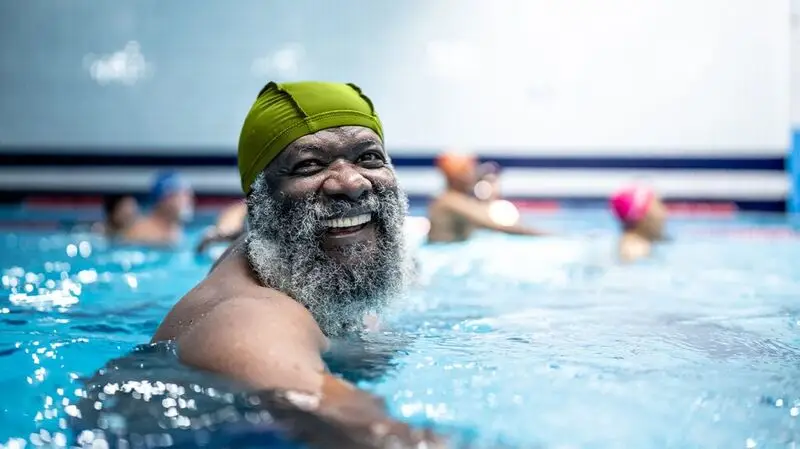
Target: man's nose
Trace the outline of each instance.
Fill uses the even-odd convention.
[[[329,168],[330,174],[322,185],[323,193],[330,197],[345,197],[353,201],[358,200],[366,192],[372,188],[370,181],[360,174],[354,165],[349,162],[340,160],[333,163]]]

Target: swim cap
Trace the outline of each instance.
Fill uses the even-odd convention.
[[[476,158],[474,155],[451,152],[446,152],[439,155],[436,159],[435,164],[446,176],[450,177],[457,176],[469,170],[474,170],[476,163]]]
[[[150,191],[150,201],[154,204],[160,201],[169,195],[184,191],[191,190],[191,186],[177,171],[165,171],[157,174]]]
[[[653,190],[642,186],[629,186],[617,191],[610,199],[610,205],[615,216],[624,223],[629,224],[634,224],[644,218],[655,196]]]
[[[370,99],[361,92],[360,88],[353,84],[313,81],[282,83],[270,82],[262,89],[246,117],[243,124],[238,145],[238,163],[242,188],[245,194],[249,193],[252,184],[255,179],[284,148],[299,138],[325,129],[343,126],[361,126],[374,130],[383,141],[382,125]]]

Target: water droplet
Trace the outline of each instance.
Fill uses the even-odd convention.
[[[66,253],[68,257],[73,257],[77,256],[78,250],[77,246],[73,244],[69,244],[66,248]]]

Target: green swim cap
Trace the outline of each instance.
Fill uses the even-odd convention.
[[[330,82],[306,81],[308,82],[279,83],[270,82],[262,89],[244,121],[241,132],[238,147],[238,163],[242,188],[245,194],[249,193],[251,185],[256,178],[282,150],[298,138],[329,128],[344,126],[361,126],[374,130],[383,141],[382,125],[370,99],[364,95],[356,85]]]

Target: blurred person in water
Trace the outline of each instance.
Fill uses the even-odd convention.
[[[477,181],[473,189],[476,198],[488,202],[494,201],[503,199],[500,189],[500,175],[501,169],[498,163],[492,162],[485,162],[476,167],[476,175]]]
[[[138,201],[132,195],[116,194],[105,196],[103,204],[104,221],[93,226],[94,231],[103,233],[110,238],[114,238],[125,233],[128,228],[138,219],[140,213]]]
[[[501,166],[495,162],[490,161],[481,164],[476,168],[477,177],[477,181],[473,190],[475,197],[488,204],[489,210],[493,216],[502,217],[501,221],[518,225],[520,214],[518,209],[512,202],[503,199],[500,184]]]
[[[149,198],[152,205],[152,210],[149,214],[139,218],[123,232],[119,235],[125,240],[130,243],[153,245],[173,245],[179,243],[183,236],[184,225],[192,220],[194,215],[194,193],[190,184],[178,173],[174,171],[165,171],[157,174],[152,186]]]
[[[152,342],[175,341],[182,363],[234,380],[261,392],[283,392],[284,405],[343,430],[338,434],[349,441],[317,442],[326,447],[383,447],[392,441],[400,447],[437,447],[441,438],[425,430],[418,430],[389,416],[382,400],[331,374],[323,359],[332,338],[358,334],[376,324],[376,314],[407,287],[412,266],[404,249],[403,225],[408,202],[397,182],[395,172],[384,146],[383,128],[370,99],[355,85],[326,82],[269,83],[261,90],[243,123],[238,148],[238,164],[247,207],[248,230],[231,245],[207,276],[175,305],[154,334]],[[304,427],[306,420],[292,420],[291,427]],[[300,433],[313,440],[314,430]]]
[[[485,173],[479,173],[476,158],[472,155],[446,151],[437,158],[436,165],[446,180],[446,190],[429,203],[428,214],[430,225],[428,236],[428,243],[453,242],[467,241],[476,229],[483,228],[514,235],[541,236],[549,233],[519,225],[519,213],[510,202],[499,200],[499,185],[484,166]]]
[[[631,262],[650,256],[654,243],[666,240],[664,229],[667,218],[667,209],[660,197],[651,189],[643,186],[631,185],[623,188],[614,193],[610,199],[610,205],[612,212],[622,227],[622,232],[619,242],[617,251],[619,259],[624,262]]]

